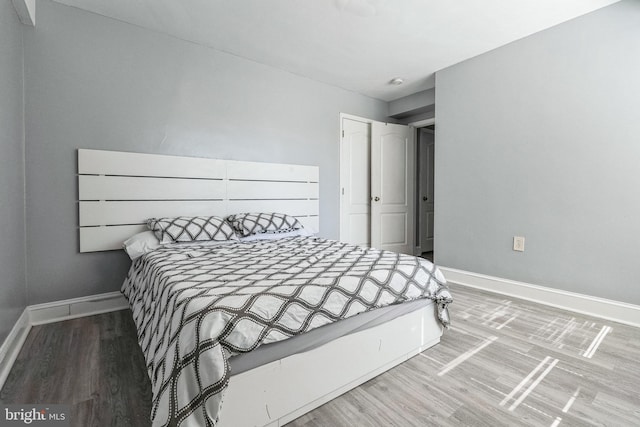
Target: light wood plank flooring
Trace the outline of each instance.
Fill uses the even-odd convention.
[[[640,329],[459,286],[451,286],[455,301],[451,308],[453,327],[444,334],[440,344],[292,422],[289,426],[303,427],[328,426],[581,426],[640,426]],[[128,310],[34,327],[0,395],[2,403],[63,403],[72,405],[71,419],[74,426],[148,426],[151,393],[142,355],[136,342],[135,329]]]

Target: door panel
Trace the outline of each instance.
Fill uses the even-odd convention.
[[[380,157],[381,203],[384,205],[394,204],[407,205],[407,179],[405,167],[399,167],[400,165],[404,166],[408,157],[407,151],[409,148],[402,135],[394,134],[389,135],[383,135],[380,141],[381,159]]]
[[[398,245],[407,245],[407,215],[403,213],[388,213],[386,214],[381,214],[381,246]]]
[[[370,208],[371,192],[370,176],[371,172],[371,128],[370,124],[345,118],[342,122],[342,128],[345,134],[341,140],[341,214],[340,241],[366,246],[370,246],[371,240],[370,234],[371,224],[370,220],[371,212]]]
[[[370,239],[370,214],[351,214],[349,218],[350,236],[351,240],[350,243],[367,246]]]
[[[371,131],[371,195],[373,199],[371,203],[371,245],[377,248],[410,254],[414,253],[414,216],[415,160],[415,142],[413,129],[407,126],[374,122]]]
[[[363,207],[368,211],[370,204],[370,181],[369,177],[370,173],[370,141],[368,135],[360,134],[356,134],[352,139],[348,145],[350,153],[349,154],[350,177],[351,187],[349,193],[349,205]]]

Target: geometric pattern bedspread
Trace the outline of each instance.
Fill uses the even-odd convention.
[[[221,409],[225,389],[231,376],[228,359],[233,354],[248,352],[263,344],[279,341],[335,321],[377,308],[420,298],[428,298],[436,302],[439,320],[447,327],[449,320],[447,306],[452,299],[441,272],[429,261],[411,256],[361,247],[315,237],[296,237],[270,241],[237,242],[215,246],[177,244],[155,250],[134,261],[121,290],[129,301],[152,385],[153,399],[151,418],[153,426],[215,426]]]

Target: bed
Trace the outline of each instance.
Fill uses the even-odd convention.
[[[153,425],[222,426],[282,425],[439,342],[443,328],[448,322],[447,305],[452,301],[441,272],[428,261],[411,256],[364,248],[311,236],[283,237],[279,239],[166,245],[153,250],[133,262],[122,291],[129,299],[153,389]],[[151,210],[159,215],[175,213],[175,195],[183,194],[178,189],[167,196],[167,203],[158,200],[157,182],[147,185],[144,178],[176,180],[184,168],[175,168],[175,162],[193,163],[193,158],[171,158],[172,171],[167,172],[168,156],[80,150],[79,155],[80,251],[110,250],[126,236],[142,230]],[[248,189],[235,183],[223,161],[214,160],[216,168],[226,172],[214,178],[196,178],[216,180],[219,196],[215,207],[221,215],[237,212],[238,206],[291,207],[308,230],[317,231],[317,171],[310,173],[308,168],[289,165],[246,167],[252,174],[248,181],[274,182],[276,190],[266,192],[272,199],[265,199],[265,184],[255,201],[239,198],[237,188]],[[118,195],[111,195],[114,177],[125,179],[130,183],[119,186]],[[206,195],[198,208],[211,212],[211,197]],[[104,181],[101,185],[86,185],[86,176]],[[147,166],[165,162],[161,172]],[[304,176],[303,181],[291,181],[291,173]],[[304,191],[289,185],[293,182],[305,184]],[[127,212],[117,209],[126,201]],[[294,190],[299,198],[287,197]],[[137,200],[131,199],[132,187]],[[232,165],[236,174],[238,162]]]

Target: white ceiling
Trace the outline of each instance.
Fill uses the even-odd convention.
[[[435,71],[618,1],[614,0],[107,0],[54,0],[61,3],[205,45],[216,49],[375,98],[389,101],[433,87]],[[403,77],[406,83],[396,87],[387,83],[394,77]]]

